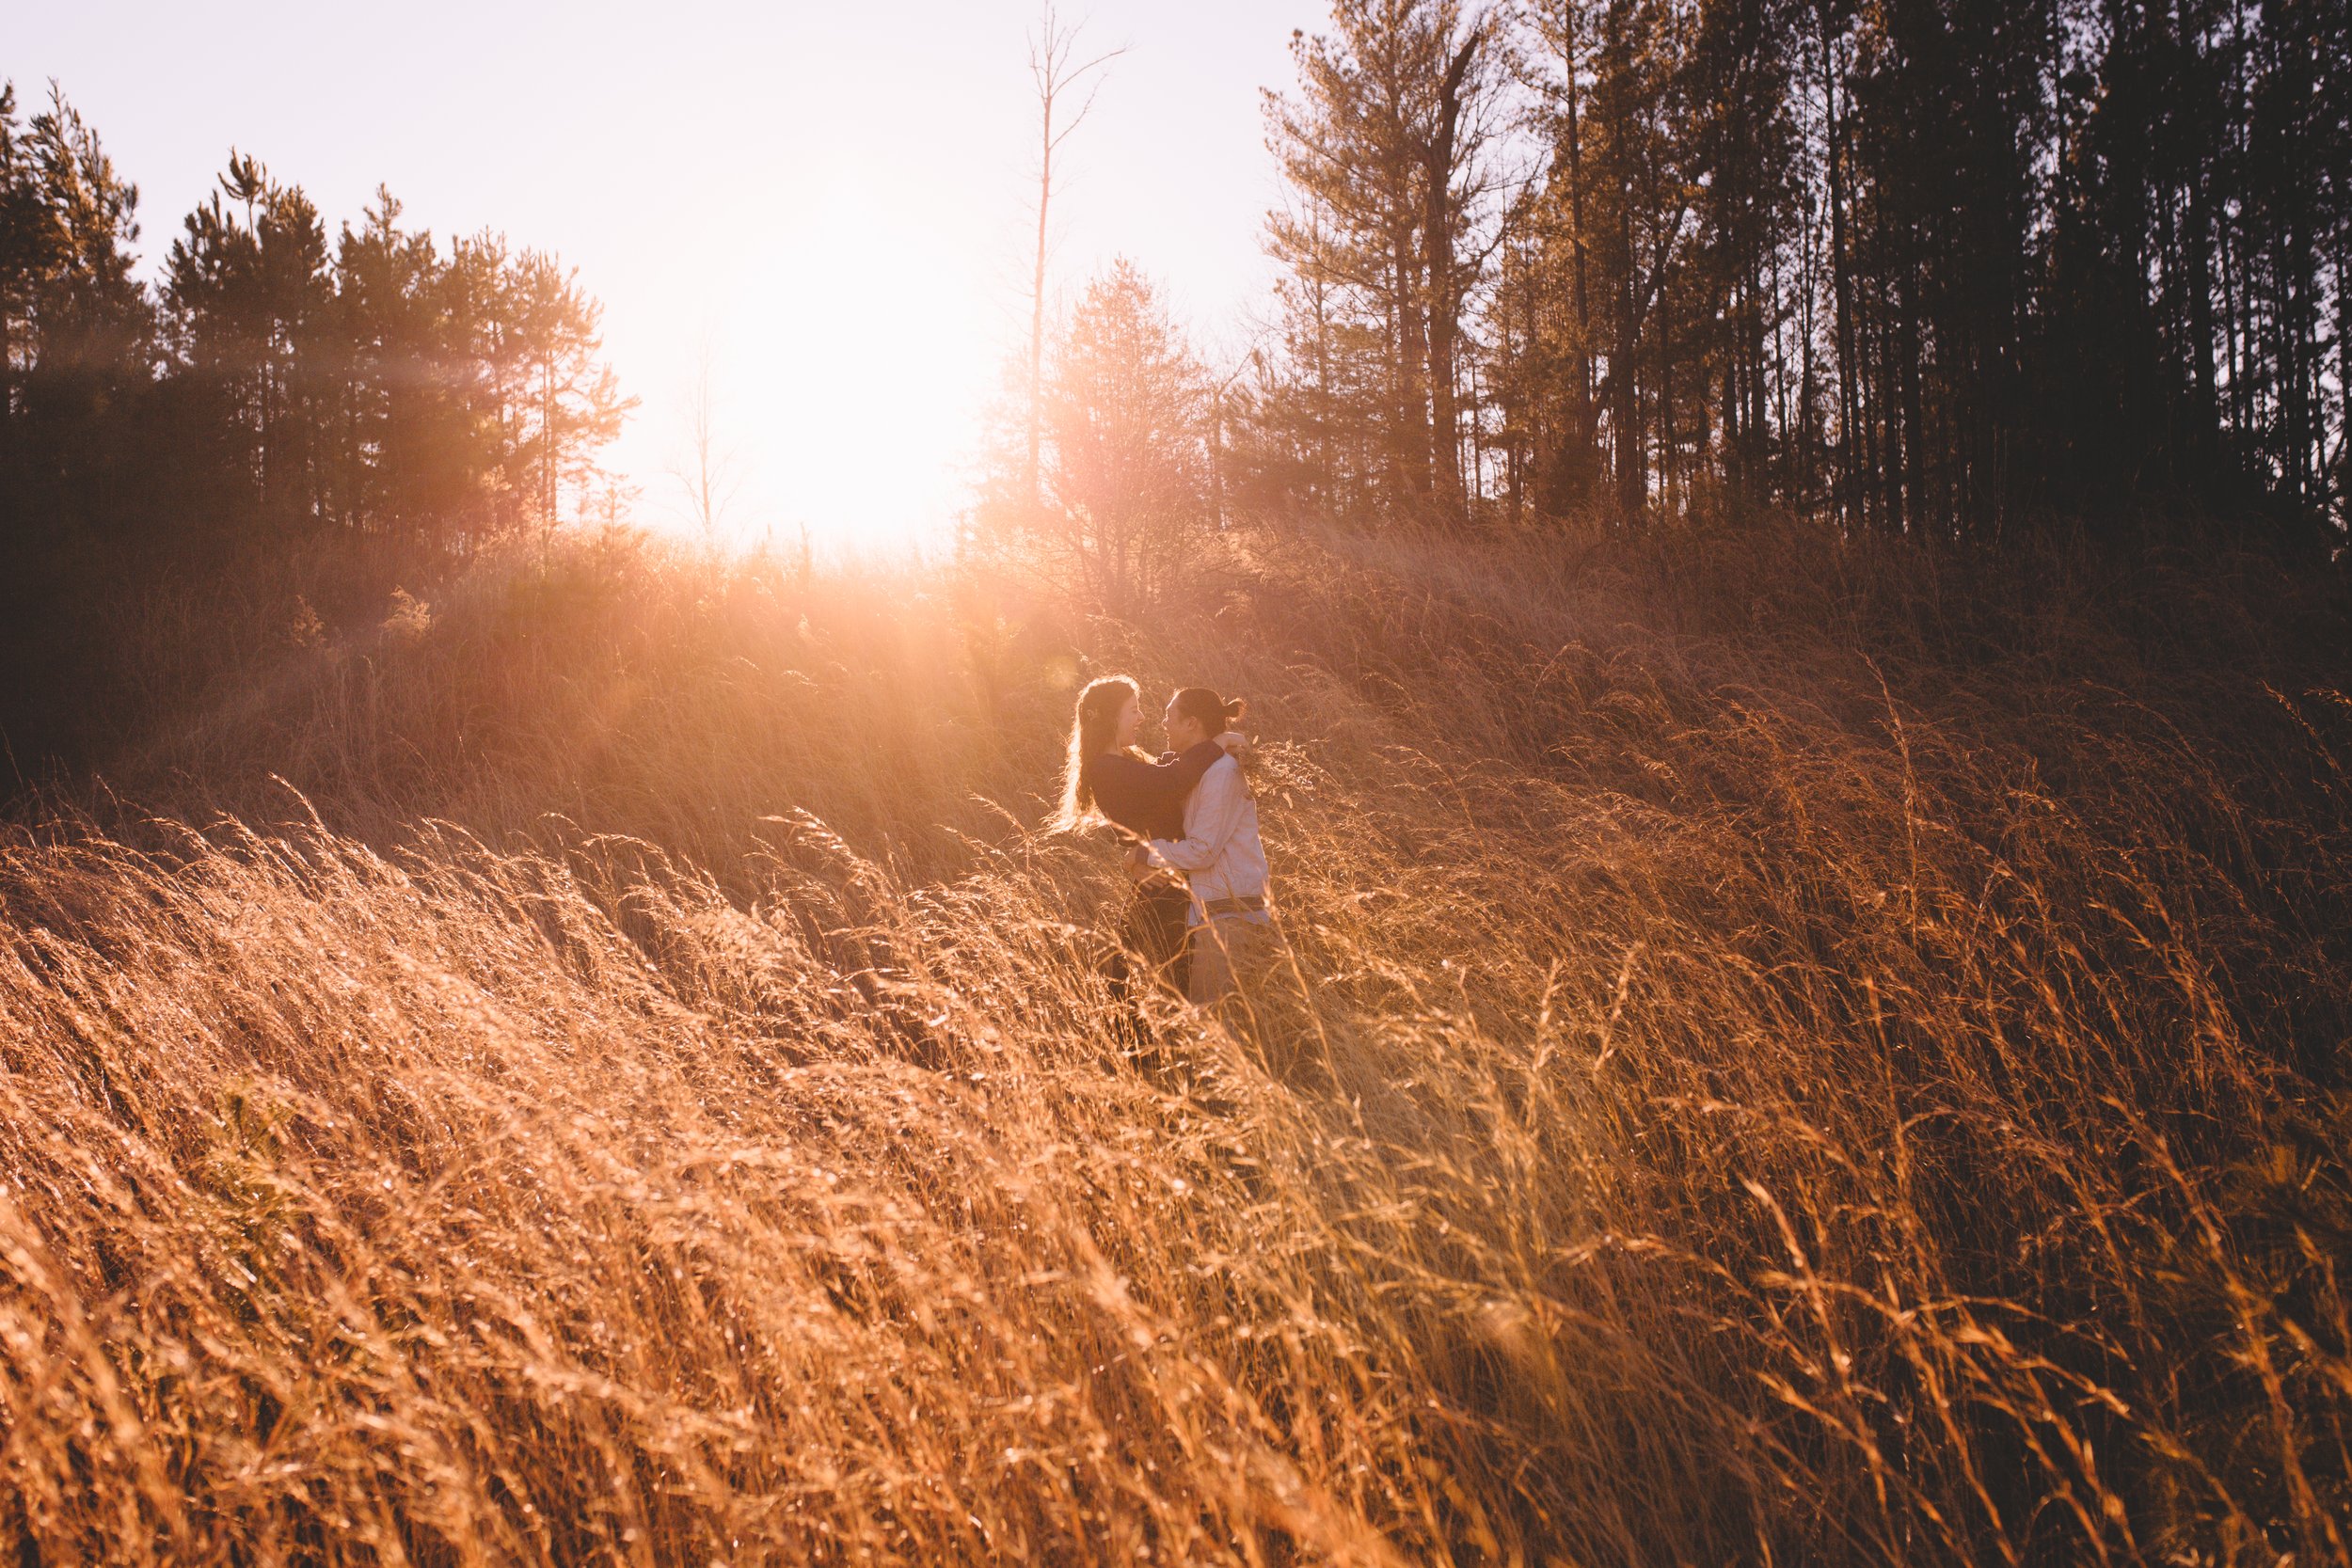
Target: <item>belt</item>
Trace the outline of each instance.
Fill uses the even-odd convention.
[[[1202,908],[1210,917],[1245,914],[1261,911],[1266,909],[1266,900],[1261,894],[1203,901]]]

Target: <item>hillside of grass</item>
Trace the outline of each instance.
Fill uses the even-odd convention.
[[[1007,572],[714,560],[608,534],[493,562],[330,626],[292,608],[89,781],[24,805],[0,854],[0,1532],[24,1562],[2258,1563],[2352,1562],[2352,605],[2337,578],[2207,551],[1974,565],[1776,531],[1605,540],[1313,536],[1237,546],[1147,624],[1085,617]],[[1075,684],[1113,669],[1248,696],[1274,887],[1312,1006],[1271,1041],[1155,999],[1147,1050],[1099,974],[1120,888],[1104,847],[1039,833]]]

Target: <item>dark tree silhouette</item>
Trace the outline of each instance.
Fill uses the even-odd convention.
[[[215,190],[184,221],[151,292],[135,277],[137,191],[118,173],[96,134],[54,87],[46,109],[25,120],[11,89],[0,89],[0,729],[17,759],[91,754],[123,721],[120,704],[94,698],[156,687],[161,672],[131,669],[122,626],[155,594],[193,594],[216,610],[297,592],[364,599],[497,540],[584,512],[596,459],[631,406],[600,359],[599,308],[556,259],[485,234],[442,244],[402,224],[400,204],[387,192],[332,240],[314,204],[252,157],[233,150]],[[214,628],[223,639],[250,634],[224,619]]]
[[[1990,543],[2057,523],[2128,539],[2139,519],[2193,507],[2270,538],[2341,546],[2347,523],[2347,267],[2352,265],[2352,8],[2324,0],[2251,7],[2211,0],[1541,0],[1479,12],[1434,0],[1344,0],[1326,35],[1297,40],[1298,90],[1271,103],[1272,140],[1292,197],[1269,223],[1288,353],[1253,426],[1261,502],[1360,512],[1597,514],[1626,528],[1722,497],[1829,519],[1849,531]],[[1535,162],[1495,216],[1496,264],[1485,266],[1475,137],[1444,172],[1429,164],[1457,91],[1480,125],[1505,112]],[[1472,441],[1459,499],[1442,461],[1418,461],[1432,421]],[[1513,71],[1456,72],[1465,48]]]

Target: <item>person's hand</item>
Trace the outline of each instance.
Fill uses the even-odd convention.
[[[1147,878],[1153,870],[1148,849],[1140,844],[1131,844],[1126,850],[1123,863],[1126,874],[1131,880],[1139,882]]]
[[[1248,736],[1237,731],[1228,730],[1215,736],[1216,742],[1238,762],[1247,762],[1253,749],[1252,744]]]

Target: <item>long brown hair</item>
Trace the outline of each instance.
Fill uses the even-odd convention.
[[[1129,701],[1139,701],[1139,689],[1133,679],[1121,674],[1094,679],[1079,694],[1068,744],[1060,806],[1051,825],[1057,832],[1072,832],[1099,820],[1093,791],[1085,777],[1085,765],[1091,757],[1114,751],[1119,717]]]

